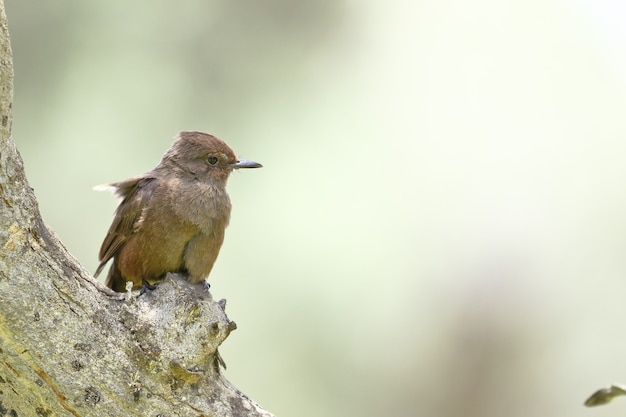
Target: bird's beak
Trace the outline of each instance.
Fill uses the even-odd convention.
[[[232,169],[247,168],[259,168],[263,165],[257,162],[243,159],[239,159],[234,163],[230,165]]]

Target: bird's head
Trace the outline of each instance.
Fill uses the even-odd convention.
[[[263,166],[259,163],[242,159],[238,159],[233,151],[225,142],[214,136],[206,133],[195,131],[183,131],[178,134],[174,142],[164,155],[160,165],[166,168],[184,172],[200,180],[212,182],[216,184],[225,183],[232,170],[242,168],[258,168]]]

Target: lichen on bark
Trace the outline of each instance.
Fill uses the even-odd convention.
[[[154,291],[142,295],[114,293],[95,280],[69,253],[41,218],[35,196],[27,181],[21,157],[11,137],[13,78],[11,51],[4,2],[0,0],[0,415],[28,416],[272,416],[226,380],[220,367],[218,347],[235,327],[225,314],[223,301],[215,301],[203,287],[189,284],[181,277],[171,273]]]

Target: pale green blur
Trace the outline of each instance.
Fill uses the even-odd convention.
[[[84,266],[94,272],[99,246],[117,205],[112,195],[91,191],[92,186],[142,173],[156,165],[177,131],[195,129],[213,133],[228,142],[240,156],[263,163],[264,169],[234,173],[228,185],[234,209],[224,246],[210,280],[215,298],[228,298],[228,315],[239,325],[220,351],[228,364],[227,377],[260,404],[280,416],[384,416],[467,417],[590,416],[581,403],[594,389],[611,382],[625,382],[626,252],[626,38],[612,21],[621,11],[590,9],[590,2],[530,1],[287,1],[43,1],[6,0],[15,58],[16,86],[13,132],[45,219]],[[601,411],[603,416],[623,415],[626,402],[618,400]]]

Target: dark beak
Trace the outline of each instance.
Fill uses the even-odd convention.
[[[234,163],[230,165],[232,169],[247,168],[258,168],[262,167],[262,164],[252,161],[243,159],[239,159]]]

